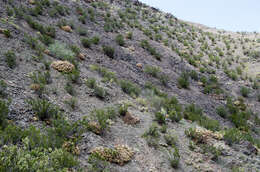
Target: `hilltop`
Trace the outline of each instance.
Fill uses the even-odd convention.
[[[166,13],[135,0],[28,0],[24,1],[14,0],[0,0],[0,136],[0,171],[78,171],[99,172],[104,171],[119,172],[218,171],[259,171],[260,165],[260,33],[230,32],[180,20],[171,14]]]

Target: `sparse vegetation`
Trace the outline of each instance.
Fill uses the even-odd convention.
[[[15,52],[10,50],[6,52],[5,55],[5,60],[9,68],[13,68],[11,69],[15,68],[16,64],[16,54],[14,53]]]
[[[103,51],[105,54],[106,55],[111,58],[113,59],[114,57],[115,52],[114,48],[113,48],[109,46],[103,46]]]

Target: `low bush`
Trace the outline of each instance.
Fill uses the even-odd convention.
[[[125,43],[123,35],[120,34],[116,36],[116,41],[118,45],[123,46],[125,45]]]
[[[5,62],[7,63],[8,67],[13,69],[14,67],[15,69],[16,63],[16,54],[12,51],[11,50],[7,51],[4,55],[5,55]]]
[[[231,145],[237,143],[239,143],[243,138],[241,131],[236,128],[233,128],[226,130],[224,134],[224,140],[225,140],[227,144]]]
[[[96,85],[94,88],[94,92],[95,96],[96,96],[101,99],[104,99],[106,97],[107,93],[102,87]]]
[[[90,78],[86,80],[86,84],[89,88],[93,89],[97,84],[96,83],[96,79],[94,78]]]
[[[151,66],[146,66],[144,70],[144,72],[156,78],[158,78],[161,71],[159,67]]]
[[[81,39],[81,41],[82,45],[86,48],[91,48],[92,40],[87,38],[85,38]]]
[[[165,124],[166,123],[166,119],[165,114],[159,111],[160,112],[156,112],[155,115],[155,120],[160,124]]]
[[[4,97],[6,94],[7,84],[4,82],[6,81],[0,80],[0,97]]]
[[[147,40],[142,40],[141,43],[141,47],[145,49],[153,56],[158,60],[161,60],[161,56],[156,50],[156,49],[151,46]]]
[[[128,105],[126,104],[124,104],[120,106],[118,112],[119,110],[119,114],[122,116],[125,116],[128,111]]]
[[[27,101],[28,104],[31,105],[32,109],[35,113],[37,117],[41,120],[48,120],[52,118],[54,119],[60,116],[60,112],[58,107],[55,105],[54,105],[47,100],[43,99],[32,99]]]
[[[217,114],[223,118],[226,118],[227,117],[227,113],[228,113],[225,107],[224,106],[220,106],[216,108],[216,110]]]
[[[240,91],[242,96],[244,97],[248,97],[248,96],[250,93],[250,89],[246,87],[241,87]]]
[[[121,80],[120,85],[123,92],[125,92],[125,93],[135,97],[138,97],[141,92],[141,89],[137,85],[132,83],[132,82],[125,80]]]
[[[8,103],[7,103],[3,100],[0,99],[0,128],[5,128],[7,125],[7,118],[9,111]]]
[[[71,107],[72,110],[75,110],[77,106],[78,101],[76,101],[78,100],[74,97],[71,98],[66,100],[65,101],[64,103],[68,105],[70,107]]]
[[[169,151],[168,153],[168,157],[171,167],[176,169],[177,168],[179,167],[179,163],[180,159],[179,151],[177,147],[174,147],[174,152]]]
[[[188,89],[190,84],[189,81],[189,74],[185,72],[183,72],[180,76],[177,81],[178,81],[178,85],[181,89],[182,88]]]
[[[61,60],[67,60],[73,63],[74,63],[75,57],[75,53],[68,47],[64,44],[57,41],[56,40],[54,44],[50,44],[49,48],[48,48],[53,55],[57,58]]]
[[[67,82],[65,86],[64,85],[64,90],[65,88],[66,92],[73,96],[76,94],[76,91],[75,91],[72,83],[71,82]]]
[[[104,83],[105,82],[110,81],[117,81],[117,79],[114,72],[109,71],[107,68],[99,66],[100,65],[90,65],[90,69],[93,71],[97,71],[103,78]]]
[[[175,147],[177,146],[178,139],[177,136],[176,136],[172,134],[165,134],[164,137],[166,144],[170,146]]]
[[[111,58],[113,59],[114,57],[115,52],[114,48],[113,48],[109,46],[103,46],[103,51],[105,54],[106,55]]]
[[[170,110],[168,114],[169,118],[172,122],[179,122],[183,117],[181,112],[177,112],[174,110]]]

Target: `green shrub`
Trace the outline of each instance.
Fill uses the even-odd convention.
[[[164,74],[160,74],[159,79],[162,85],[163,84],[165,86],[167,86],[169,79],[169,77],[168,76]]]
[[[4,28],[3,33],[7,38],[10,38],[11,37],[11,33],[10,30],[6,29],[5,30]]]
[[[86,80],[86,84],[89,88],[93,89],[96,85],[96,79],[94,78],[90,78]]]
[[[7,124],[7,120],[6,119],[9,112],[9,110],[8,103],[7,103],[3,100],[0,99],[0,128],[5,128]]]
[[[16,64],[16,56],[14,52],[10,50],[8,51],[4,54],[5,56],[5,62],[7,63],[8,67],[13,68],[11,69],[15,68]]]
[[[66,100],[65,101],[64,103],[71,107],[74,111],[75,110],[77,106],[77,99],[74,97],[71,98]]]
[[[227,144],[231,145],[237,143],[239,143],[243,138],[241,132],[236,128],[233,128],[226,130],[224,134],[224,140],[225,140]]]
[[[53,118],[55,119],[56,118],[60,116],[60,112],[58,107],[55,105],[54,105],[47,100],[43,99],[32,99],[27,101],[28,104],[31,105],[32,109],[35,113],[38,118],[42,120],[47,120]]]
[[[158,60],[161,60],[161,55],[157,52],[155,48],[151,47],[151,46],[147,40],[142,40],[141,43],[141,47],[145,49],[153,56]]]
[[[116,36],[116,41],[118,45],[123,46],[125,45],[125,43],[123,35],[120,34]]]
[[[172,146],[177,146],[178,139],[177,136],[170,134],[165,134],[164,137],[165,140],[167,145]]]
[[[2,80],[0,80],[0,96],[4,97],[6,94],[7,84]]]
[[[99,44],[100,40],[101,39],[97,36],[94,36],[91,40],[93,44],[97,44],[95,45]]]
[[[92,39],[85,38],[81,39],[81,41],[82,45],[86,48],[91,48],[92,41],[90,40]]]
[[[258,102],[260,102],[260,94],[257,95]]]
[[[119,114],[122,116],[125,116],[128,111],[128,105],[126,104],[124,104],[120,106],[118,112],[119,110]]]
[[[57,58],[61,60],[67,60],[71,62],[73,62],[75,59],[75,53],[68,47],[64,44],[57,41],[56,40],[54,44],[50,44],[49,49],[52,54]]]
[[[49,71],[45,72],[41,72],[37,71],[38,72],[34,72],[29,75],[30,78],[34,84],[41,84],[39,85],[44,84],[42,85],[50,84],[52,82],[51,77]]]
[[[126,93],[127,94],[131,95],[132,96],[138,97],[141,91],[139,87],[131,82],[126,80],[121,80],[120,84],[122,91]]]
[[[194,70],[192,70],[189,74],[189,75],[191,78],[192,79],[196,81],[198,81],[199,77],[198,78],[198,73]]]
[[[93,71],[97,71],[103,78],[104,83],[105,82],[110,81],[117,81],[117,79],[114,72],[109,71],[107,68],[99,66],[100,65],[90,65],[90,69]]]
[[[184,118],[192,121],[196,121],[202,126],[209,130],[216,131],[218,131],[220,128],[219,122],[216,120],[210,119],[207,117],[203,115],[202,109],[193,104],[189,104],[185,109],[184,114]]]
[[[248,96],[250,93],[250,89],[246,87],[241,87],[240,91],[243,97],[248,97]]]
[[[109,46],[103,46],[103,51],[105,54],[106,55],[111,58],[113,59],[114,57],[115,52],[114,48],[113,48]]]
[[[69,82],[75,83],[79,83],[78,82],[80,78],[80,71],[76,69],[73,70],[73,71],[67,74],[67,78]]]
[[[24,139],[25,145],[21,147],[20,147],[13,145],[6,146],[1,149],[0,154],[1,159],[0,161],[1,165],[0,170],[3,171],[57,171],[55,170],[61,171],[65,171],[69,168],[75,167],[79,164],[78,163],[72,155],[62,149],[42,149],[36,148],[31,150],[26,144],[28,139]]]
[[[249,127],[247,123],[247,120],[250,119],[251,114],[249,113],[251,112],[246,112],[242,111],[240,112],[231,114],[229,117],[230,120],[232,120],[230,121],[234,123],[236,127],[241,129],[245,131],[248,131],[249,129]]]
[[[80,48],[79,47],[75,45],[71,45],[70,47],[71,51],[75,53],[76,55],[80,54]]]
[[[165,124],[166,123],[166,119],[165,114],[164,114],[161,112],[156,112],[155,115],[155,120],[160,124]]]
[[[49,45],[54,43],[54,42],[53,38],[47,35],[43,34],[44,35],[40,35],[39,38],[40,41],[47,46],[49,46]]]
[[[157,126],[154,122],[149,128],[143,135],[143,137],[151,136],[157,138],[158,138],[160,134],[159,133],[158,124]]]
[[[76,94],[76,91],[75,91],[72,83],[71,82],[67,82],[65,86],[64,85],[64,90],[65,88],[66,92],[73,96]]]
[[[190,84],[189,81],[189,74],[185,72],[183,72],[180,76],[177,81],[178,81],[178,85],[181,89],[182,88],[188,89]]]
[[[169,151],[168,153],[168,157],[171,167],[176,169],[177,168],[179,167],[179,163],[180,159],[179,151],[177,147],[174,147],[174,152]]]
[[[133,33],[132,32],[128,32],[126,36],[126,38],[132,40],[133,36]]]
[[[146,66],[144,70],[144,72],[156,78],[160,77],[159,76],[159,74],[161,71],[159,67],[151,66]]]
[[[105,110],[101,109],[96,109],[98,110],[93,111],[91,114],[95,121],[96,120],[100,126],[101,132],[103,133],[108,126],[107,120],[108,120],[110,116],[109,115]]]
[[[97,96],[99,98],[104,99],[106,97],[107,93],[103,88],[96,85],[94,88],[94,92],[95,96]]]
[[[182,112],[177,112],[174,110],[170,110],[168,114],[169,115],[169,119],[171,119],[171,121],[175,122],[179,122],[183,117],[181,113]]]
[[[227,111],[225,107],[223,106],[218,106],[216,110],[217,114],[223,118],[226,118],[227,116]]]

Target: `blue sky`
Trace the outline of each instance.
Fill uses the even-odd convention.
[[[140,0],[140,1],[152,6],[160,9],[163,11],[172,13],[175,16],[180,19],[197,23],[200,23],[211,27],[215,27],[219,29],[223,29],[231,31],[249,31],[251,32],[256,31],[260,32],[260,0]]]

